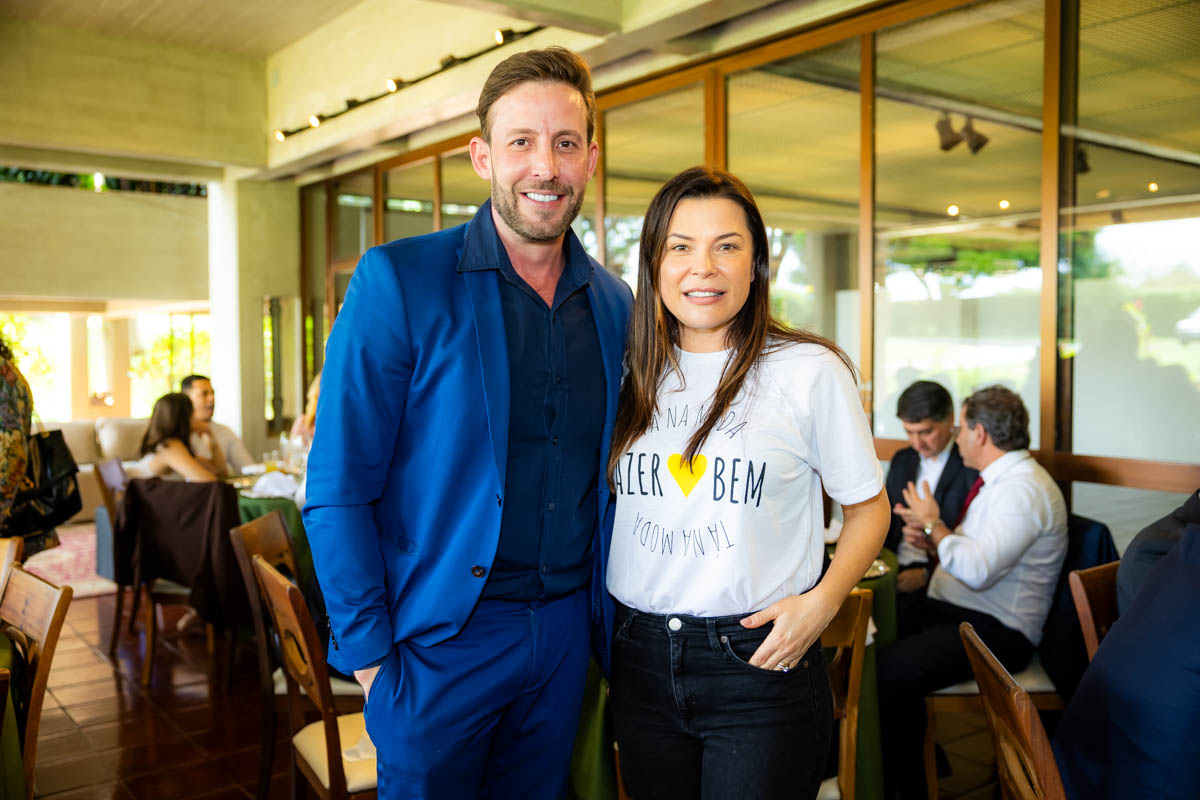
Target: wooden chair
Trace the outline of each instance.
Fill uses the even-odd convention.
[[[938,785],[936,759],[935,717],[937,713],[974,712],[981,710],[983,703],[979,687],[975,680],[970,680],[936,691],[926,697],[926,728],[924,746],[925,773],[929,800],[938,800]],[[1038,710],[1063,710],[1065,705],[1035,652],[1029,666],[1013,678],[1022,687],[1030,703]]]
[[[277,510],[230,530],[233,547],[248,594],[256,638],[260,695],[263,704],[262,717],[261,757],[257,797],[262,800],[268,796],[273,760],[277,713],[288,713],[287,683],[282,667],[274,667],[279,660],[275,653],[275,629],[264,609],[253,567],[252,558],[257,555],[285,576],[297,576],[297,571],[291,541],[283,515]],[[363,693],[359,683],[331,677],[330,682],[335,711],[341,713],[362,711]]]
[[[252,561],[259,589],[266,603],[279,636],[281,655],[287,681],[290,727],[293,737],[292,796],[298,798],[301,773],[323,800],[363,800],[376,797],[377,774],[375,759],[346,761],[341,750],[355,745],[366,731],[363,713],[337,715],[324,656],[317,640],[316,630],[299,589],[261,557],[256,555]],[[321,720],[305,725],[301,690],[320,710]]]
[[[993,735],[996,760],[1003,796],[1012,800],[1065,800],[1065,792],[1051,746],[1035,706],[1029,695],[1013,678],[975,632],[973,625],[963,622],[959,629],[976,681],[980,688],[983,705]]]
[[[108,648],[109,656],[115,654],[118,636],[123,616],[124,595],[127,588],[133,589],[129,614],[129,631],[134,632],[141,597],[144,592],[143,624],[145,636],[142,666],[140,680],[142,686],[149,686],[152,674],[153,659],[157,644],[159,612],[162,606],[187,605],[192,589],[174,581],[158,578],[141,586],[121,582],[122,566],[116,552],[117,546],[114,535],[113,546],[113,561],[118,585],[116,595],[114,613]],[[130,478],[119,459],[111,459],[98,463],[94,469],[108,516],[115,529],[118,511]],[[211,657],[215,651],[215,634],[211,625],[205,624],[206,650]]]
[[[0,539],[0,591],[3,590],[13,566],[21,561],[23,550],[23,537],[8,537]]]
[[[28,572],[14,564],[0,598],[0,631],[10,639],[28,667],[22,685],[12,685],[14,705],[25,709],[25,730],[22,751],[26,798],[32,800],[41,712],[53,655],[72,595],[71,587],[59,588]]]
[[[829,667],[834,703],[834,717],[840,721],[838,747],[838,776],[823,781],[818,794],[818,800],[851,799],[855,797],[855,787],[858,717],[863,667],[866,648],[866,637],[873,599],[872,590],[855,589],[847,597],[836,615],[820,636],[823,648],[836,648]]]
[[[1070,587],[1080,624],[1089,662],[1091,661],[1099,645],[1118,616],[1116,581],[1120,561],[1081,570],[1072,570],[1068,577]]]

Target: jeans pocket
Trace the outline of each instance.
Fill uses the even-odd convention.
[[[771,628],[769,624],[760,628],[748,630],[747,632],[720,636],[720,640],[726,659],[742,669],[759,676],[774,679],[782,679],[793,676],[805,670],[807,663],[797,664],[788,671],[778,670],[773,667],[757,667],[748,662],[770,633]]]

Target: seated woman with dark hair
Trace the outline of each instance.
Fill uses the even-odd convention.
[[[169,393],[159,398],[154,405],[148,428],[141,445],[143,457],[132,471],[137,474],[194,481],[214,481],[226,476],[225,457],[214,437],[209,437],[211,460],[196,456],[189,443],[192,431],[191,422],[193,407],[191,400],[182,393]]]

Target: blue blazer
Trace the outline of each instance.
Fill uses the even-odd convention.
[[[432,646],[458,633],[476,604],[497,551],[505,482],[510,391],[506,337],[495,272],[469,269],[492,258],[497,266],[501,245],[493,227],[489,200],[470,223],[441,232],[397,241],[367,250],[356,269],[327,345],[314,439],[308,462],[307,499],[303,517],[331,624],[329,662],[346,674],[383,659],[398,641]],[[587,258],[593,268],[588,294],[602,352],[607,404],[600,454],[592,594],[593,646],[606,672],[613,610],[604,581],[612,524],[611,496],[604,476],[621,378],[626,329],[633,301],[629,287],[588,257],[572,231],[566,232],[570,258]]]

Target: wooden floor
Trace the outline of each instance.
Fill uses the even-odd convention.
[[[259,768],[261,720],[253,650],[243,646],[235,673],[234,694],[223,694],[212,679],[212,660],[206,655],[203,636],[175,634],[174,624],[179,612],[168,608],[166,628],[171,632],[160,640],[151,686],[143,690],[138,681],[141,665],[141,635],[123,630],[115,662],[105,654],[114,599],[110,596],[73,601],[53,661],[40,732],[35,796],[65,800],[121,798],[187,800],[191,798],[252,798]],[[276,741],[272,798],[289,796],[286,738]]]

